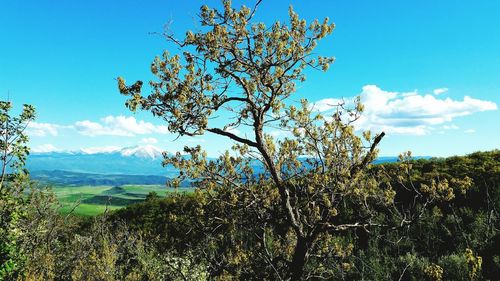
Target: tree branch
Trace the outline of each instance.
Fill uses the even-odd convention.
[[[214,106],[214,110],[218,110],[221,106],[228,102],[235,101],[247,102],[249,98],[235,97],[224,98],[221,102],[218,103]]]
[[[228,137],[238,142],[240,142],[244,144],[246,144],[252,147],[257,147],[257,143],[248,139],[243,138],[238,136],[234,134],[223,130],[219,128],[207,128],[206,130],[212,133]]]
[[[371,160],[371,158],[377,146],[385,135],[385,132],[383,132],[378,135],[375,138],[368,152],[363,159],[361,163],[352,167],[350,172],[351,176],[352,177],[353,177],[362,169],[368,165]]]

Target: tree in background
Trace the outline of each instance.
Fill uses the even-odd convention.
[[[19,268],[23,258],[17,244],[20,233],[19,222],[22,218],[24,214],[23,201],[23,191],[26,184],[27,172],[24,168],[25,161],[29,151],[27,144],[28,138],[24,131],[30,121],[34,120],[35,116],[35,111],[33,107],[29,105],[24,105],[21,114],[15,117],[11,116],[12,102],[0,101],[0,155],[1,163],[0,186],[0,280],[6,279],[13,276]]]
[[[8,188],[8,183],[12,182],[16,179],[21,177],[28,172],[23,168],[28,154],[29,154],[29,149],[27,145],[28,141],[28,137],[24,132],[29,122],[34,120],[35,116],[35,110],[33,106],[24,104],[23,109],[19,116],[15,117],[10,116],[10,112],[12,109],[12,102],[0,101],[0,157],[1,163],[0,186],[0,190],[4,190],[4,187]]]
[[[217,253],[218,260],[211,270],[213,275],[292,280],[311,278],[324,278],[347,271],[351,265],[343,260],[352,251],[353,245],[336,238],[339,233],[351,231],[368,231],[375,227],[388,229],[406,226],[417,218],[419,213],[416,205],[403,210],[394,200],[396,193],[389,182],[392,176],[383,170],[370,170],[370,163],[377,157],[377,146],[384,136],[384,132],[374,136],[369,132],[364,132],[362,137],[356,136],[353,124],[364,110],[358,99],[333,105],[334,113],[328,116],[315,113],[313,105],[304,100],[298,104],[291,101],[298,83],[305,81],[305,69],[327,70],[334,59],[313,54],[317,44],[333,32],[334,26],[327,18],[322,21],[315,20],[308,24],[290,6],[288,22],[276,22],[269,27],[253,19],[261,0],[251,9],[243,6],[239,9],[231,8],[231,2],[226,0],[222,10],[202,6],[200,15],[201,29],[196,32],[188,31],[182,41],[169,34],[164,34],[177,53],[172,55],[167,51],[151,63],[151,71],[157,78],[150,82],[151,93],[146,96],[141,95],[142,81],[127,86],[123,78],[118,78],[119,92],[129,97],[125,105],[131,110],[148,110],[168,123],[171,132],[188,136],[202,135],[208,132],[235,141],[232,153],[228,152],[210,162],[200,146],[183,149],[189,158],[180,153],[170,157],[165,155],[165,165],[171,164],[183,171],[180,177],[172,182],[174,186],[186,178],[194,179],[198,187],[205,189],[209,206],[216,206],[224,216],[212,216],[213,225],[212,234],[223,228],[218,237],[229,250]],[[454,191],[448,184],[432,182],[423,192],[413,186],[408,188],[413,195],[428,200],[450,200]],[[286,137],[274,139],[269,130],[277,130]],[[384,214],[395,211],[392,221],[387,221]],[[263,167],[263,171],[256,171],[256,166]]]

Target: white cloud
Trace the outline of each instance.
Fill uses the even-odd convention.
[[[155,138],[151,137],[147,138],[142,138],[140,142],[140,143],[147,144],[157,144],[158,142],[159,141]]]
[[[84,135],[98,135],[103,133],[104,132],[104,128],[101,124],[87,120],[82,120],[84,121],[77,121],[75,124],[75,129],[79,132]]]
[[[51,144],[41,144],[43,145],[39,145],[31,149],[33,153],[45,153],[59,151],[61,150]]]
[[[106,153],[116,152],[121,150],[122,148],[118,146],[103,146],[99,147],[91,147],[79,149],[83,152],[87,154]]]
[[[328,98],[327,99],[323,99],[312,104],[311,106],[311,110],[316,111],[322,112],[327,111],[332,109],[337,108],[338,105],[343,103],[342,99]]]
[[[454,130],[459,129],[459,127],[453,124],[451,125],[446,125],[442,126],[443,129],[448,130]]]
[[[100,122],[93,122],[89,120],[77,121],[74,127],[80,134],[88,136],[98,136],[102,135],[119,136],[131,136],[156,133],[161,134],[168,134],[168,127],[163,125],[157,125],[141,120],[137,121],[135,117],[117,116],[109,116],[101,118]]]
[[[468,129],[463,132],[467,133],[474,133],[477,131],[474,129]]]
[[[42,137],[49,136],[47,135],[53,136],[57,136],[58,134],[58,130],[61,126],[59,125],[47,123],[30,122],[27,127],[26,133],[31,136]]]
[[[434,95],[438,95],[448,92],[449,89],[447,88],[436,88],[438,89],[434,89],[433,92]]]
[[[497,105],[493,102],[476,99],[466,96],[461,100],[453,100],[449,97],[444,99],[428,94],[422,95],[415,91],[407,93],[385,91],[374,85],[367,85],[362,88],[361,97],[361,102],[365,105],[365,110],[360,118],[355,124],[356,129],[367,130],[371,130],[375,132],[384,131],[390,134],[424,135],[429,133],[433,126],[449,123],[457,117],[469,115],[477,112],[493,110],[497,110]],[[454,125],[448,125],[452,129]]]

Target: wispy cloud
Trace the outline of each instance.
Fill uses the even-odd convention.
[[[99,136],[103,135],[112,136],[131,136],[156,133],[159,134],[168,134],[168,127],[163,125],[156,125],[142,120],[138,121],[134,117],[118,116],[108,116],[100,119],[100,122],[94,122],[89,120],[77,121],[74,126],[75,128],[80,134],[88,136]]]
[[[390,134],[424,135],[430,133],[433,126],[449,123],[457,117],[470,115],[479,112],[492,110],[496,110],[497,106],[494,102],[481,100],[466,96],[461,100],[454,100],[450,98],[440,98],[434,95],[428,94],[420,95],[417,91],[402,93],[404,92],[391,92],[383,90],[375,85],[367,85],[362,88],[361,97],[361,102],[365,105],[365,110],[361,117],[355,125],[357,129],[377,131],[384,131]],[[325,99],[317,102],[314,104],[321,104],[330,103],[332,99]],[[333,107],[324,107],[325,111],[331,110]],[[449,125],[451,130],[453,125]]]
[[[474,129],[468,129],[463,132],[467,133],[474,133],[477,131]]]
[[[138,120],[134,117],[121,116],[109,116],[99,119],[97,122],[89,120],[85,120],[77,121],[73,124],[69,125],[65,125],[49,123],[43,123],[33,122],[29,123],[26,131],[29,136],[35,137],[58,136],[60,130],[65,129],[75,131],[81,135],[88,136],[123,136],[132,137],[137,135],[160,134],[169,134],[168,127],[164,125],[156,125],[142,120]],[[158,142],[153,138],[143,138],[141,142],[150,144]]]
[[[58,129],[65,126],[55,125],[57,124],[46,123],[30,122],[27,127],[26,133],[31,136],[41,137],[50,136],[57,136],[58,134]]]
[[[61,150],[51,144],[42,144],[32,148],[31,151],[35,153],[45,153],[59,151]]]
[[[454,130],[459,129],[459,127],[453,124],[451,125],[446,125],[442,126],[442,129],[449,130]]]
[[[94,147],[82,148],[80,150],[85,153],[88,154],[104,153],[108,153],[113,152],[120,151],[122,148],[118,146],[102,146],[98,147]]]
[[[449,89],[447,88],[436,88],[438,89],[434,89],[433,92],[434,95],[438,95],[448,92]]]
[[[140,143],[145,144],[157,144],[158,142],[159,141],[155,138],[151,137],[147,138],[142,138],[140,142]]]

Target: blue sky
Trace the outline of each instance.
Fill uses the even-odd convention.
[[[306,1],[264,0],[257,14],[257,19],[269,23],[287,18],[287,8],[291,3],[299,15],[309,21],[327,16],[337,25],[334,33],[317,47],[318,54],[336,56],[336,61],[327,73],[310,71],[307,82],[298,87],[296,98],[306,97],[320,109],[332,99],[362,95],[367,107],[366,116],[359,125],[359,129],[384,130],[388,133],[381,146],[381,155],[395,155],[410,149],[416,155],[446,156],[499,148],[500,138],[500,28],[500,1],[460,1],[456,0],[426,1],[338,1],[334,0]],[[149,63],[168,46],[162,37],[151,33],[162,31],[167,22],[173,32],[180,35],[196,26],[196,15],[201,5],[220,6],[217,0],[203,1],[108,1],[0,0],[0,96],[5,99],[9,91],[11,100],[18,106],[24,103],[34,104],[38,112],[37,122],[30,125],[31,145],[36,151],[89,149],[94,152],[141,144],[149,144],[171,152],[179,150],[185,145],[202,144],[212,156],[224,150],[230,143],[209,135],[192,139],[183,138],[174,142],[175,136],[167,132],[164,123],[145,112],[132,115],[124,106],[125,99],[118,94],[115,78],[122,75],[129,81],[150,80]],[[234,1],[234,7],[245,3],[251,7],[255,1]]]

